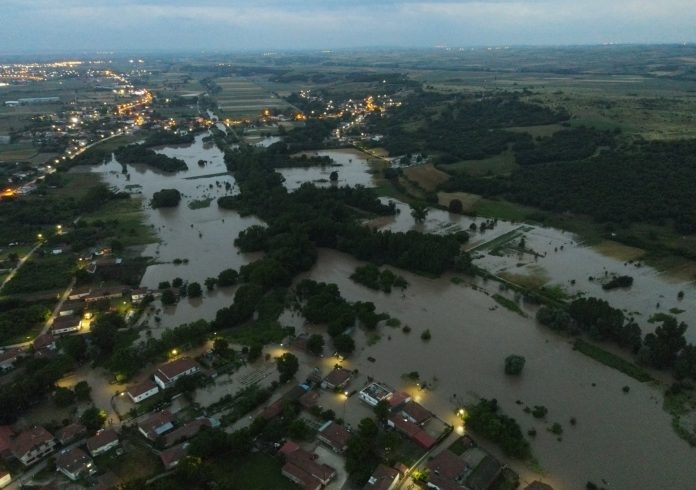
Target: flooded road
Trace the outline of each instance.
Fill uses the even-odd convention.
[[[404,295],[376,293],[351,281],[348,277],[360,262],[338,252],[322,250],[317,264],[308,275],[317,281],[334,282],[349,301],[373,301],[379,311],[387,312],[413,328],[409,334],[403,333],[400,328],[380,327],[381,340],[369,347],[360,331],[356,336],[357,351],[347,362],[347,367],[359,370],[395,387],[405,386],[402,374],[418,370],[421,380],[434,384],[434,390],[420,392],[421,403],[448,422],[461,403],[479,396],[498,399],[504,411],[518,420],[524,432],[534,427],[538,434],[531,442],[534,453],[543,469],[551,474],[548,480],[556,489],[582,489],[587,481],[607,481],[606,488],[619,489],[655,488],[692,489],[696,487],[696,465],[689,464],[696,452],[673,432],[669,415],[661,409],[662,395],[657,389],[629,378],[574,351],[567,340],[548,331],[534,322],[502,308],[491,311],[496,302],[484,293],[463,285],[453,285],[447,276],[435,280],[400,272],[411,283]],[[525,356],[527,361],[522,377],[512,378],[503,374],[504,358],[512,353]],[[524,406],[545,405],[549,411],[544,421],[523,412]],[[546,429],[554,422],[560,423],[564,430],[561,442]],[[420,332],[429,328],[433,338],[427,342],[420,340]],[[489,280],[490,295],[498,291],[497,285]],[[522,475],[529,475],[529,469],[518,467]],[[622,386],[630,386],[629,394],[622,393]],[[571,416],[577,419],[576,427],[569,423]]]

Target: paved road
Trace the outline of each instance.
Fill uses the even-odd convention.
[[[31,250],[20,259],[18,263],[15,267],[10,273],[3,281],[0,285],[0,291],[8,283],[12,280],[18,271],[31,256],[35,251],[43,245],[43,240],[34,246]]]

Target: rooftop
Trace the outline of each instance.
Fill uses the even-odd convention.
[[[188,357],[183,357],[162,365],[158,369],[156,374],[161,374],[169,380],[193,368],[198,368],[198,364],[192,359]]]
[[[338,368],[331,371],[324,379],[325,382],[331,385],[336,386],[340,386],[347,382],[352,376],[352,372],[346,369],[342,368]]]
[[[32,428],[22,432],[15,438],[13,445],[13,452],[16,457],[20,458],[36,447],[49,442],[53,440],[53,435],[41,426],[34,426]]]
[[[328,441],[335,449],[342,450],[346,447],[351,434],[346,428],[333,421],[329,421],[320,428],[319,435]]]
[[[93,436],[88,439],[86,445],[89,451],[92,452],[115,441],[118,441],[119,438],[117,433],[112,429],[102,429]]]
[[[188,454],[188,443],[183,443],[165,450],[160,453],[160,458],[165,467],[168,468],[172,465],[176,464]]]
[[[148,434],[148,437],[155,439],[164,432],[157,429],[172,423],[176,420],[169,410],[162,410],[164,411],[154,413],[145,420],[139,423],[139,428],[143,431]]]
[[[395,469],[382,464],[380,464],[375,470],[362,490],[386,490],[391,486],[395,479],[399,477],[399,472]]]
[[[35,350],[39,350],[45,348],[56,341],[54,337],[50,332],[37,336],[34,340],[32,344]]]
[[[388,398],[392,393],[392,391],[386,387],[376,382],[371,384],[364,388],[361,392],[378,401]]]
[[[152,380],[148,378],[141,383],[140,384],[129,387],[127,391],[133,398],[137,397],[158,386]]]
[[[433,414],[421,405],[413,401],[408,401],[404,406],[402,410],[410,417],[415,420],[417,424],[421,424],[432,418]]]
[[[62,450],[56,458],[56,466],[64,469],[72,473],[74,473],[84,466],[92,464],[92,460],[82,449],[76,448]]]
[[[168,433],[165,437],[165,446],[170,446],[183,440],[189,439],[195,435],[204,427],[211,427],[211,422],[205,418],[204,418],[191,421],[180,427]]]
[[[56,436],[61,442],[66,441],[71,441],[79,435],[83,434],[87,431],[83,424],[77,423],[73,423],[64,427],[57,432]]]

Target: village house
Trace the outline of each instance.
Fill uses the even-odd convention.
[[[336,453],[342,453],[348,448],[348,440],[350,437],[350,432],[344,427],[333,421],[328,421],[320,427],[317,436],[319,440],[331,448]]]
[[[328,465],[318,462],[318,457],[315,453],[311,453],[301,448],[295,443],[291,441],[287,441],[278,452],[285,458],[285,463],[282,469],[282,474],[292,481],[305,488],[310,488],[314,489],[319,488],[328,484],[335,478],[337,473],[335,469]]]
[[[12,454],[26,466],[30,466],[55,450],[56,442],[53,436],[47,430],[40,426],[35,426],[22,432],[17,436],[13,442]]]
[[[306,393],[306,389],[300,385],[296,385],[264,409],[260,415],[263,419],[269,420],[281,414],[285,405],[297,401]]]
[[[400,481],[401,475],[396,469],[387,466],[381,463],[374,471],[363,488],[363,490],[392,490],[396,488]]]
[[[59,311],[58,315],[62,317],[65,316],[80,316],[83,310],[84,306],[84,301],[65,301]]]
[[[429,449],[435,445],[436,440],[426,432],[418,425],[405,418],[400,415],[396,415],[387,420],[387,425],[407,436],[414,442],[425,449]]]
[[[299,398],[299,402],[301,406],[305,409],[309,409],[317,405],[320,394],[316,391],[308,391]]]
[[[375,407],[381,400],[389,400],[394,392],[387,387],[375,382],[369,385],[359,392],[359,399],[363,401],[370,406]]]
[[[87,432],[85,426],[79,423],[72,423],[62,428],[56,432],[56,438],[61,445],[65,446],[73,442],[86,436]]]
[[[10,348],[0,353],[0,372],[9,370],[13,369],[16,362],[23,354],[22,350],[18,348]]]
[[[211,427],[213,425],[209,419],[205,418],[200,418],[189,422],[175,429],[164,436],[164,446],[167,447],[171,446],[189,439],[196,435],[203,427]]]
[[[71,480],[74,481],[86,475],[91,475],[97,471],[91,459],[82,449],[76,448],[62,450],[56,457],[56,469],[62,473]]]
[[[159,388],[152,380],[148,379],[137,385],[130,387],[126,392],[131,400],[135,403],[139,403],[155,395],[159,392]]]
[[[123,287],[113,287],[109,288],[101,288],[91,291],[88,295],[83,298],[86,303],[91,303],[103,300],[107,300],[119,298],[123,297],[124,291]]]
[[[183,443],[165,450],[160,453],[160,458],[166,471],[174,468],[187,456],[188,452],[189,443]]]
[[[81,319],[79,317],[72,315],[67,316],[62,316],[56,317],[53,321],[51,328],[51,333],[54,335],[59,335],[71,333],[79,331],[81,323]]]
[[[154,413],[146,419],[138,424],[138,428],[141,434],[151,441],[155,441],[156,439],[174,428],[175,417],[167,410],[162,410],[164,411]]]
[[[188,357],[183,357],[160,366],[154,374],[154,380],[163,390],[173,385],[179,378],[197,373],[200,369],[198,364],[192,359]]]
[[[433,414],[421,405],[413,401],[408,401],[403,407],[400,413],[409,421],[421,426],[423,425],[433,417]]]
[[[70,292],[68,298],[70,300],[77,300],[82,299],[88,296],[91,292],[91,286],[84,286],[86,287],[73,288]]]
[[[345,388],[349,383],[352,377],[352,372],[346,369],[342,368],[336,368],[329,373],[322,381],[322,388],[332,390]]]
[[[496,459],[480,448],[468,437],[463,436],[463,446],[467,447],[462,454],[456,454],[447,449],[441,452],[426,464],[430,472],[428,486],[436,490],[460,490],[464,488],[471,490],[489,490],[498,478],[502,468],[500,464]]]
[[[86,443],[86,446],[91,456],[95,457],[101,454],[105,453],[119,445],[119,438],[117,433],[112,429],[102,429],[93,436],[88,439]]]
[[[43,334],[36,337],[33,342],[32,345],[36,353],[37,352],[43,352],[54,351],[56,350],[55,337],[49,332],[44,334]]]

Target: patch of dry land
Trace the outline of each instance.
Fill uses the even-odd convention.
[[[404,168],[404,174],[407,178],[407,179],[415,183],[423,189],[427,191],[434,191],[441,184],[445,182],[449,179],[449,175],[444,172],[437,169],[431,164],[427,164]]]
[[[626,261],[637,260],[645,254],[645,251],[639,248],[629,246],[610,240],[605,240],[594,246],[594,249],[604,255],[621,260]]]

